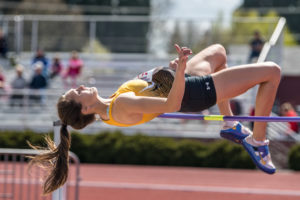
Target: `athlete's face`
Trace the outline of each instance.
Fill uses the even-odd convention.
[[[71,89],[65,93],[65,98],[67,99],[71,99],[77,102],[82,104],[83,105],[88,105],[94,102],[97,98],[98,92],[96,88],[94,87],[86,87],[82,85],[75,89]]]

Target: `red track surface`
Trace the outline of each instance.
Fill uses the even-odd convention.
[[[152,200],[156,199],[161,200],[192,200],[196,199],[211,200],[280,200],[300,200],[300,173],[284,171],[280,171],[273,175],[268,175],[256,170],[233,170],[215,169],[193,168],[171,167],[124,166],[116,165],[90,165],[82,164],[81,167],[80,200]]]

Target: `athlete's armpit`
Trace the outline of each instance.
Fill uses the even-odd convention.
[[[172,112],[176,112],[178,108],[174,108],[172,105],[168,105],[167,100],[167,98],[161,97],[156,97],[136,96],[133,92],[130,92],[122,94],[116,99],[115,103],[116,103],[128,112],[131,113],[159,113]]]

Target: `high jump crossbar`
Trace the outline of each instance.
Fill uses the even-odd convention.
[[[291,117],[271,116],[235,116],[215,115],[207,115],[193,114],[173,113],[166,113],[158,116],[158,118],[182,119],[194,120],[215,121],[249,121],[256,122],[254,121],[263,122],[300,122],[300,117]],[[56,127],[61,125],[61,122],[62,121],[58,120],[53,122],[53,126]]]
[[[300,122],[300,117],[278,117],[272,116],[234,116],[214,115],[208,115],[192,114],[172,113],[166,113],[159,116],[157,117],[161,118],[165,118],[182,119],[198,120],[213,121],[250,121],[269,122]]]

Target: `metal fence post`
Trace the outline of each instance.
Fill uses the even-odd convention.
[[[40,183],[40,170],[36,171],[37,178],[30,176],[25,176],[25,169],[27,161],[24,157],[35,155],[42,153],[42,151],[30,149],[18,149],[0,148],[0,166],[3,168],[0,170],[1,178],[0,199],[16,199],[20,200],[43,199],[50,199],[51,197],[48,198],[44,196],[39,198],[40,190],[38,185],[36,185]],[[78,157],[74,153],[69,151],[70,161],[74,162],[75,168],[75,177],[76,175],[75,183],[74,200],[78,200],[79,198],[80,167],[80,161]],[[67,200],[67,187],[63,190],[58,190],[52,194],[52,200]]]
[[[37,20],[33,20],[35,21],[32,21],[32,28],[31,43],[31,51],[33,52],[37,51],[38,47],[38,32],[39,22]]]
[[[20,15],[16,15],[14,18],[15,24],[15,50],[18,55],[22,52],[23,48],[23,23],[24,17]]]
[[[96,21],[92,21],[90,22],[89,35],[89,49],[91,53],[95,53],[95,49],[96,33]]]
[[[52,193],[52,200],[66,200],[66,185],[63,186],[56,190]],[[55,121],[53,122],[54,132],[54,141],[57,147],[59,145],[60,141],[60,128],[61,124],[60,121]]]

